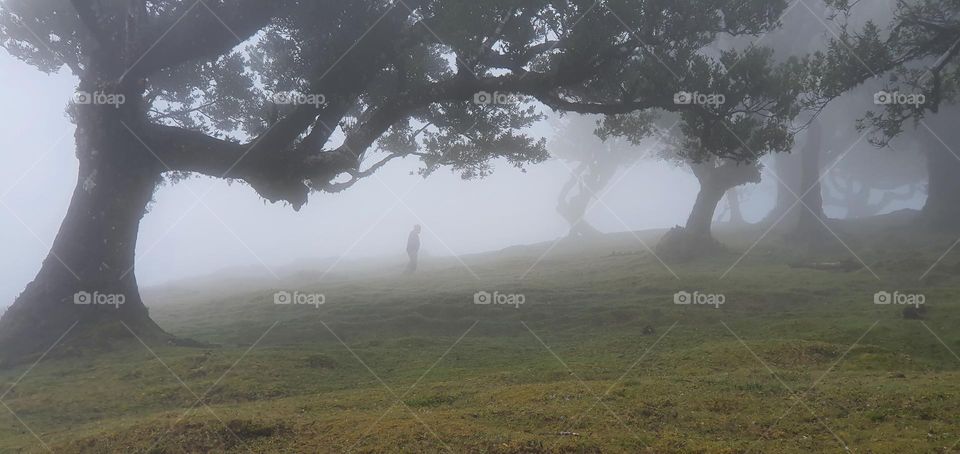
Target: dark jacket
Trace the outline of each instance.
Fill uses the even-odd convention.
[[[407,245],[407,250],[408,254],[415,254],[419,251],[420,247],[420,242],[419,233],[413,230],[409,235]]]

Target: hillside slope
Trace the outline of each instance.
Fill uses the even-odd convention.
[[[660,232],[619,233],[585,244],[547,243],[464,257],[428,259],[418,275],[402,276],[400,263],[350,263],[332,270],[302,270],[271,284],[206,281],[145,291],[155,319],[171,333],[210,344],[205,348],[147,347],[135,341],[109,352],[76,351],[47,358],[32,369],[25,367],[0,372],[8,413],[0,419],[0,452],[311,452],[798,452],[851,450],[865,452],[951,452],[960,438],[960,329],[959,255],[948,254],[929,271],[956,238],[945,237],[919,244],[905,232],[852,223],[840,229],[844,241],[814,255],[771,234],[754,247],[765,228],[719,233],[729,251],[688,264],[663,264],[649,252]],[[918,319],[903,305],[874,305],[875,293],[924,294],[926,312]],[[275,305],[276,291],[324,294],[323,305]],[[676,292],[686,292],[722,304],[675,304]],[[478,292],[496,293],[505,304],[475,304]]]

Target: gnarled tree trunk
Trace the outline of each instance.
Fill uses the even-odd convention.
[[[708,241],[712,241],[712,231],[711,227],[713,216],[720,201],[724,197],[725,189],[713,179],[709,178],[700,178],[701,187],[689,216],[685,225],[685,229],[691,237]]]
[[[585,175],[589,172],[589,163],[583,162],[575,169],[567,183],[563,187],[558,197],[557,211],[569,225],[568,238],[575,238],[593,235],[599,232],[589,224],[585,217],[588,206],[593,198],[593,194],[588,191],[583,180]]]
[[[44,351],[70,330],[61,342],[84,345],[99,344],[109,339],[132,337],[123,323],[143,339],[169,338],[150,318],[140,296],[135,275],[135,250],[139,225],[161,174],[159,164],[122,122],[136,122],[136,89],[125,96],[131,103],[115,107],[110,105],[76,105],[77,129],[75,135],[79,168],[78,180],[67,212],[49,253],[35,278],[0,319],[0,362],[17,362]],[[89,92],[102,89],[98,84],[80,84]]]
[[[751,163],[727,162],[720,163],[708,162],[691,164],[692,169],[700,184],[700,190],[685,226],[674,228],[661,239],[657,246],[657,253],[666,259],[687,260],[704,254],[719,247],[719,243],[712,237],[712,222],[717,206],[727,191],[737,186],[750,182],[760,182],[760,175],[758,167]]]
[[[602,150],[599,155],[581,163],[573,172],[570,179],[561,190],[558,198],[557,211],[570,225],[568,238],[578,238],[596,235],[600,232],[586,221],[585,217],[590,204],[598,197],[601,190],[606,187],[616,170],[617,162],[613,157],[604,155]],[[576,193],[572,192],[576,187]]]

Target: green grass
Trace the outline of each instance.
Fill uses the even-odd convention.
[[[918,238],[873,226],[849,225],[843,240],[873,271],[836,272],[790,267],[791,262],[855,259],[842,244],[815,255],[770,237],[727,272],[763,231],[755,229],[720,234],[730,252],[687,264],[670,264],[671,273],[630,234],[616,234],[584,246],[559,245],[537,263],[549,244],[463,258],[469,270],[456,259],[427,260],[418,276],[399,276],[399,265],[331,273],[319,282],[323,270],[301,275],[297,290],[324,292],[327,302],[322,307],[273,305],[273,291],[288,286],[268,283],[254,292],[211,286],[171,301],[150,301],[153,318],[174,334],[219,345],[211,348],[145,347],[136,341],[109,353],[76,352],[78,357],[46,359],[17,382],[28,366],[1,372],[2,391],[17,383],[2,401],[17,415],[0,409],[0,452],[45,452],[40,440],[55,452],[433,452],[518,453],[563,452],[839,452],[845,445],[857,452],[960,452],[960,360],[951,351],[960,351],[960,253],[947,255],[923,280],[919,279],[956,238]],[[923,292],[929,308],[924,320],[903,319],[900,307],[872,304],[876,290]],[[722,307],[674,305],[673,294],[680,290],[725,294]],[[472,304],[477,290],[525,294],[521,308]],[[648,245],[655,244],[656,232],[639,234]]]

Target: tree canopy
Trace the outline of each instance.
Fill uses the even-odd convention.
[[[539,118],[533,102],[569,112],[614,114],[653,108],[681,110],[671,96],[678,91],[715,91],[734,84],[755,84],[756,80],[743,79],[745,64],[733,65],[734,60],[762,58],[760,53],[711,57],[700,52],[720,35],[759,35],[776,27],[786,1],[533,1],[302,1],[208,0],[198,1],[12,0],[0,12],[0,30],[6,50],[47,73],[66,66],[81,79],[80,91],[125,94],[129,126],[168,170],[246,180],[262,197],[302,207],[311,191],[339,191],[396,157],[419,156],[426,173],[447,165],[469,177],[486,175],[491,159],[504,158],[519,166],[547,158],[543,141],[529,136],[524,129]],[[366,158],[378,141],[386,152],[380,161]],[[474,102],[477,93],[498,94],[494,102]]]
[[[758,153],[788,148],[799,96],[812,90],[808,58],[777,61],[765,48],[717,49],[720,38],[758,37],[779,27],[787,0],[576,0],[572,1],[444,0],[191,0],[8,0],[0,8],[0,44],[12,55],[46,73],[67,69],[80,80],[68,113],[75,124],[79,177],[68,212],[49,254],[36,278],[0,320],[0,351],[10,357],[38,351],[80,319],[83,332],[96,333],[104,323],[122,322],[155,339],[170,339],[151,319],[140,297],[134,271],[138,226],[159,182],[195,174],[245,182],[267,201],[287,203],[299,211],[312,193],[342,191],[399,158],[418,158],[423,176],[446,167],[468,178],[487,176],[495,159],[522,166],[547,159],[546,141],[530,133],[546,109],[607,116],[609,133],[639,138],[651,130],[642,126],[654,110],[679,113],[690,159],[755,160]],[[127,303],[117,310],[71,304],[78,291],[125,294]]]
[[[932,113],[937,113],[943,105],[955,104],[960,88],[957,83],[960,72],[960,62],[956,59],[960,51],[960,3],[956,0],[920,0],[909,2],[897,2],[890,24],[878,24],[870,20],[859,29],[842,22],[841,32],[831,40],[826,51],[817,54],[816,59],[825,72],[822,78],[826,90],[837,96],[869,79],[885,79],[885,88],[876,101],[879,107],[866,113],[860,124],[863,129],[876,129],[879,133],[870,138],[875,144],[884,145],[903,132],[905,123],[919,122]],[[846,0],[828,0],[842,17],[852,17],[857,13],[857,3]]]

